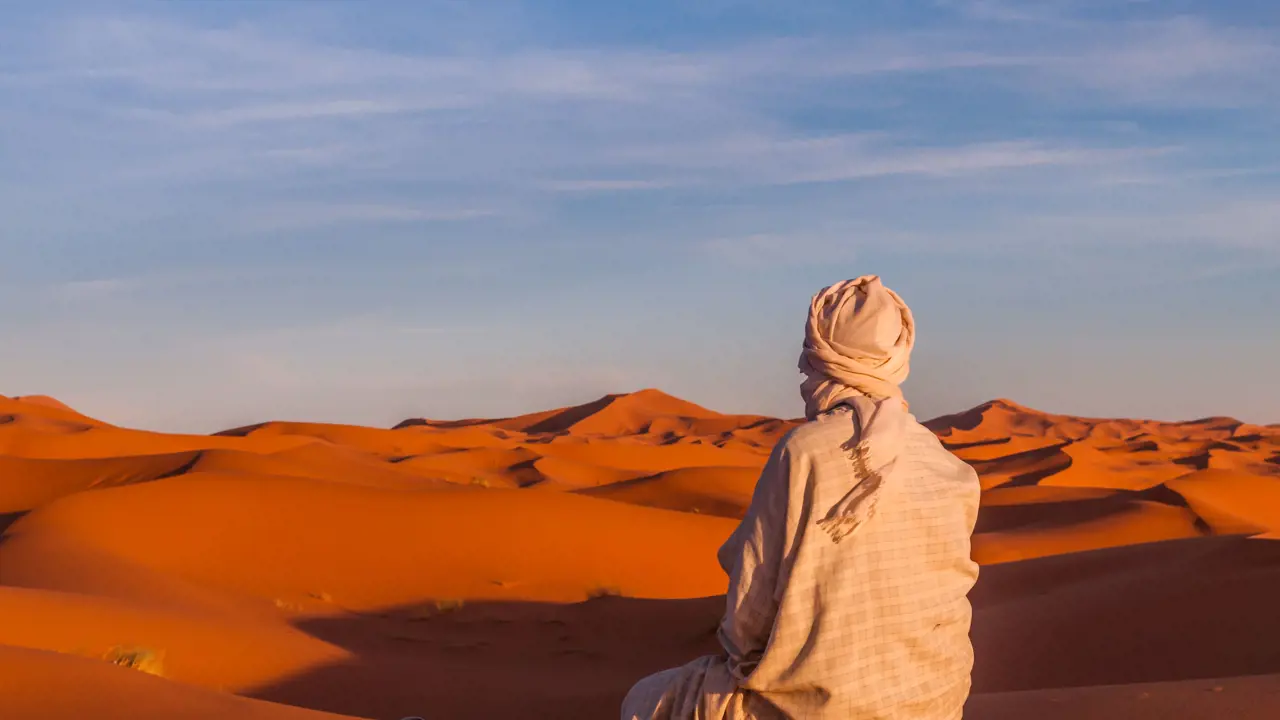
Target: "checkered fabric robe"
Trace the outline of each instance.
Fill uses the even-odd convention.
[[[729,577],[726,612],[718,633],[724,652],[645,678],[633,688],[623,704],[623,720],[721,720],[790,718],[794,720],[958,720],[969,692],[973,653],[969,637],[971,607],[966,596],[977,580],[978,567],[970,558],[970,539],[977,516],[980,488],[975,471],[946,450],[932,433],[911,419],[896,471],[881,489],[875,516],[837,543],[815,523],[861,479],[852,451],[858,441],[856,417],[843,405],[794,430],[777,445],[763,471],[746,517],[720,550],[719,560]]]

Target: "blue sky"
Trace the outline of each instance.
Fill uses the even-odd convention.
[[[458,417],[519,413],[652,385],[721,410],[798,415],[796,356],[809,295],[837,279],[877,272],[913,305],[920,330],[908,395],[922,418],[1001,396],[1056,412],[1179,419],[1226,413],[1260,423],[1280,420],[1280,7],[1270,2],[780,2],[702,2],[52,3],[0,7],[0,278],[0,394],[48,393],[103,419],[145,427],[206,431],[271,417],[388,424],[408,416]]]

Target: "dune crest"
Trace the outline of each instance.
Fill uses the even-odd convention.
[[[720,413],[651,389],[509,418],[452,420],[410,419],[388,428],[273,420],[201,437],[118,428],[42,396],[0,399],[0,616],[20,618],[0,630],[0,717],[60,717],[33,693],[74,684],[102,703],[130,702],[129,718],[164,717],[179,705],[192,717],[288,718],[438,716],[455,718],[508,716],[595,717],[611,714],[632,679],[712,648],[725,580],[714,553],[744,513],[770,449],[799,421]],[[1064,592],[1095,613],[1122,612],[1141,619],[1135,575],[1173,587],[1208,614],[1221,604],[1223,632],[1244,643],[1239,623],[1260,622],[1264,607],[1238,595],[1205,595],[1186,569],[1195,560],[1222,583],[1272,590],[1280,527],[1280,428],[1211,417],[1182,423],[1053,415],[1002,399],[926,422],[945,446],[977,470],[985,491],[972,553],[986,567],[975,598],[979,661],[973,717],[998,718],[1046,705],[1045,688],[1089,686],[1064,695],[1074,708],[1116,702],[1105,681],[1154,683],[1142,691],[1175,703],[1197,678],[1280,672],[1261,644],[1238,663],[1201,658],[1144,664],[1136,646],[1103,645],[1054,655],[1017,649],[1043,625],[1079,628],[1080,613],[1056,600]],[[158,678],[102,660],[117,647],[143,647],[164,655],[166,674]],[[1213,640],[1197,634],[1188,653],[1201,653]],[[1225,681],[1255,695],[1269,684]],[[1119,597],[1105,589],[1134,586]]]

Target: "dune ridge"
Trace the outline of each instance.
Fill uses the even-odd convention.
[[[720,413],[651,389],[509,418],[442,420],[410,418],[390,428],[272,420],[200,437],[114,427],[46,396],[0,397],[0,615],[21,619],[0,629],[0,717],[62,717],[72,700],[42,705],[36,692],[83,687],[88,702],[133,703],[136,717],[160,717],[180,705],[193,717],[495,717],[595,717],[610,715],[632,679],[711,649],[725,581],[714,553],[745,511],[770,450],[799,420]],[[976,693],[968,717],[992,719],[1086,707],[1091,717],[1208,717],[1270,693],[1274,680],[1243,678],[1280,674],[1279,638],[1252,628],[1271,621],[1263,596],[1280,592],[1280,428],[1217,417],[1181,422],[1084,418],[1046,413],[1003,399],[926,422],[946,448],[976,468],[985,491],[972,553],[985,568],[975,595]],[[102,658],[118,647],[150,647],[166,658],[160,678],[113,666]],[[1215,630],[1168,633],[1191,611]],[[1161,657],[1145,656],[1138,640],[1116,643],[1116,635],[1160,644]],[[1162,715],[1150,708],[1177,708],[1186,715]],[[1113,617],[1108,626],[1090,625],[1090,617]],[[1133,693],[1152,702],[1133,711]]]

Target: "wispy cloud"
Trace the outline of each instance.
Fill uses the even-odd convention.
[[[553,184],[555,190],[644,190],[665,187],[779,185],[838,182],[900,176],[957,177],[990,172],[1034,168],[1130,165],[1169,153],[1170,147],[1093,147],[1028,140],[968,143],[948,146],[922,146],[877,134],[856,134],[797,139],[753,135],[698,144],[634,147],[615,156],[617,169],[636,166],[649,167],[662,176],[651,180],[597,180]]]
[[[1072,86],[1123,94],[1134,99],[1172,101],[1171,91],[1192,92],[1180,100],[1191,103],[1255,89],[1280,50],[1273,36],[1255,30],[1220,27],[1189,17],[1097,24],[1079,22],[1043,37],[1015,43],[978,32],[863,33],[852,42],[795,39],[758,41],[712,50],[678,52],[630,48],[563,50],[534,49],[508,54],[420,55],[327,45],[246,26],[212,30],[145,18],[80,19],[64,25],[54,40],[53,72],[40,71],[47,82],[116,84],[144,88],[179,105],[154,109],[202,127],[438,111],[523,101],[591,101],[642,105],[719,102],[761,83],[789,83],[809,79],[955,71],[1031,73],[1030,91]],[[1045,6],[1013,6],[988,0],[961,4],[970,14],[1031,21],[1055,14]]]
[[[710,81],[717,64],[682,54],[644,50],[578,51],[534,50],[512,55],[415,55],[323,44],[246,26],[223,29],[208,29],[138,17],[79,18],[62,26],[54,40],[63,79],[122,83],[170,93],[240,95],[269,93],[291,95],[339,91],[372,95],[407,90],[422,107],[455,107],[478,104],[501,94],[522,97],[586,97],[634,100],[660,88],[700,86]],[[289,119],[295,112],[261,113],[267,118]]]
[[[280,159],[310,165],[331,163],[341,157],[346,149],[340,144],[323,144],[321,145],[290,147],[282,147],[266,150],[263,154],[269,158]]]
[[[1180,106],[1205,106],[1273,104],[1280,100],[1280,93],[1267,70],[1280,64],[1280,43],[1274,33],[1248,28],[1218,27],[1192,17],[1178,17],[1158,21],[1132,22],[1115,28],[1099,27],[1093,37],[1084,38],[1074,53],[1049,54],[1038,59],[1035,67],[1052,86],[1079,87],[1108,93],[1110,97],[1123,102]]]
[[[1160,214],[1031,216],[1022,220],[1029,230],[1033,228],[1044,237],[1047,233],[1057,237],[1074,238],[1093,243],[1156,244],[1168,247],[1180,244],[1211,245],[1269,252],[1280,252],[1280,200],[1269,198],[1238,198],[1186,207],[1178,211]]]
[[[591,179],[559,180],[541,182],[539,186],[549,190],[560,192],[581,193],[638,190],[649,190],[675,187],[683,183],[673,180],[662,180],[616,179],[595,178]]]
[[[956,9],[964,15],[978,20],[1011,23],[1037,23],[1060,19],[1062,15],[1055,3],[1035,2],[1012,3],[1001,0],[944,0],[937,3],[943,7]]]
[[[98,300],[102,298],[128,292],[140,286],[138,280],[133,278],[101,278],[95,279],[61,282],[50,286],[49,290],[54,297],[60,300],[71,302]]]
[[[393,328],[394,332],[404,335],[415,336],[432,336],[465,335],[494,331],[492,327],[484,326],[426,326],[398,325]]]
[[[425,103],[394,102],[382,100],[369,100],[357,98],[251,105],[204,111],[196,111],[178,117],[194,126],[223,127],[252,123],[291,121],[336,118],[354,118],[453,107],[451,103],[440,101]]]
[[[792,265],[807,266],[836,263],[850,263],[856,259],[858,246],[863,237],[861,232],[848,230],[840,233],[833,232],[817,234],[801,233],[759,233],[750,235],[712,238],[695,244],[696,249],[720,261],[726,261],[735,265],[758,268],[773,268]],[[886,238],[880,235],[877,240],[884,243]]]
[[[691,191],[723,192],[916,178],[963,188],[968,180],[1006,177],[1027,185],[1087,173],[1100,185],[1171,176],[1157,162],[1181,145],[1118,116],[1101,119],[1127,129],[1119,135],[1077,125],[1007,127],[987,119],[951,123],[948,113],[978,113],[991,92],[1081,97],[1120,108],[1133,102],[1183,104],[1263,101],[1270,93],[1257,87],[1277,49],[1275,35],[1182,17],[1113,23],[1057,22],[1065,6],[1047,5],[1016,19],[1034,25],[1009,36],[982,26],[929,31],[868,29],[837,42],[828,37],[757,38],[680,51],[635,45],[588,47],[399,51],[308,37],[306,31],[242,23],[218,28],[139,17],[76,18],[53,26],[42,57],[23,66],[39,78],[49,98],[94,87],[97,104],[76,112],[105,116],[99,126],[60,116],[69,133],[88,133],[85,157],[67,156],[52,167],[47,194],[94,199],[106,188],[125,197],[123,208],[177,207],[190,216],[212,206],[226,229],[242,232],[303,232],[344,225],[458,224],[513,214],[513,208],[537,208],[554,217],[552,194],[573,197]],[[847,123],[836,129],[800,121],[778,108],[814,107],[814,112],[850,113],[845,98],[871,102],[872,116],[895,117],[897,106],[910,107],[909,122]],[[921,110],[930,100],[912,95],[912,80],[939,73],[985,98],[972,106]],[[1006,3],[967,4],[970,13],[1009,14]],[[1250,167],[1219,167],[1215,171],[1248,173]]]
[[[345,224],[430,223],[454,223],[492,217],[500,213],[493,209],[460,207],[454,208],[443,207],[433,208],[410,205],[333,203],[314,203],[273,206],[246,218],[246,229],[256,232],[295,230]]]
[[[1008,141],[935,148],[906,148],[893,152],[869,154],[865,157],[827,160],[807,172],[799,172],[787,178],[786,182],[820,182],[902,175],[920,175],[945,177],[1000,170],[1056,166],[1102,165],[1159,154],[1165,150],[1158,148],[1127,148],[1113,149],[1054,146],[1032,141]]]
[[[709,49],[679,52],[640,47],[562,49],[530,48],[508,53],[415,54],[337,45],[247,25],[215,29],[137,17],[74,19],[54,34],[39,74],[53,87],[97,86],[117,119],[133,117],[146,148],[169,148],[156,163],[130,157],[130,165],[178,169],[188,177],[259,173],[265,164],[328,165],[356,177],[393,174],[437,181],[463,180],[570,194],[714,185],[780,185],[910,175],[945,177],[1027,167],[1075,166],[1126,160],[1151,149],[1098,146],[1092,139],[1012,136],[933,143],[876,143],[877,132],[818,134],[773,117],[769,103],[826,83],[871,82],[884,75],[916,76],[958,71],[1032,95],[1103,92],[1125,102],[1209,103],[1256,102],[1273,95],[1265,69],[1279,57],[1274,37],[1252,31],[1218,27],[1189,18],[1098,26],[1079,24],[1027,42],[994,37],[981,31],[863,32],[851,41],[794,38],[756,40]],[[974,12],[1006,12],[1005,4],[968,4]],[[323,151],[294,150],[300,140]],[[155,123],[173,127],[157,134]]]
[[[32,315],[6,321],[4,330],[57,353],[66,337],[111,348],[124,381],[103,380],[125,407],[167,367],[200,374],[210,388],[246,387],[235,409],[266,403],[301,415],[452,395],[460,415],[520,399],[533,409],[561,402],[571,392],[660,383],[665,369],[637,371],[618,360],[670,344],[683,301],[706,302],[721,290],[691,271],[727,265],[768,277],[770,292],[740,301],[743,315],[806,292],[811,262],[897,263],[901,272],[978,276],[1035,296],[1046,278],[1075,287],[1057,257],[1079,249],[1120,258],[1102,271],[1120,294],[1140,272],[1184,279],[1201,270],[1237,274],[1276,256],[1278,148],[1271,132],[1280,116],[1280,32],[1252,7],[1185,17],[1153,2],[1136,11],[1102,0],[962,0],[943,12],[927,0],[875,14],[845,2],[727,4],[716,0],[691,22],[616,23],[610,32],[583,33],[581,20],[541,8],[454,3],[450,16],[484,15],[446,28],[414,11],[394,34],[353,6],[222,3],[195,12],[186,4],[132,6],[130,16],[93,5],[51,6],[0,26],[0,251],[7,273],[45,300]],[[636,337],[630,354],[563,346],[578,328],[555,327],[595,311],[595,332],[661,325],[661,338]],[[0,359],[5,375],[56,393],[60,384],[98,385],[104,366],[73,366],[60,377],[30,350],[28,359]],[[528,335],[512,343],[511,327],[472,331],[513,312]],[[974,308],[965,322],[980,324],[1003,307]],[[478,282],[486,293],[461,307],[454,301]],[[943,282],[932,302],[944,313],[953,303]],[[1021,263],[1015,278],[996,278],[1001,261]],[[636,12],[685,14],[668,2]],[[725,380],[724,396],[754,397]],[[167,350],[146,341],[163,333]]]
[[[272,32],[250,25],[213,29],[140,17],[80,17],[61,25],[52,39],[54,53],[36,74],[49,79],[126,83],[166,92],[193,94],[295,94],[339,90],[377,95],[386,91],[413,90],[418,102],[435,96],[444,108],[487,101],[499,96],[640,100],[692,90],[716,89],[751,78],[793,78],[1019,67],[1075,68],[1078,79],[1091,83],[1104,79],[1098,66],[1110,66],[1118,78],[1190,78],[1227,70],[1263,74],[1254,62],[1274,57],[1276,41],[1263,30],[1216,26],[1190,16],[1106,22],[1076,21],[1045,36],[1030,36],[1021,42],[979,31],[860,32],[842,42],[806,38],[764,39],[707,50],[675,51],[630,47],[563,49],[534,48],[508,53],[413,54],[314,42],[299,34]],[[1046,23],[1066,15],[1060,4],[970,0],[954,4],[972,16]]]

